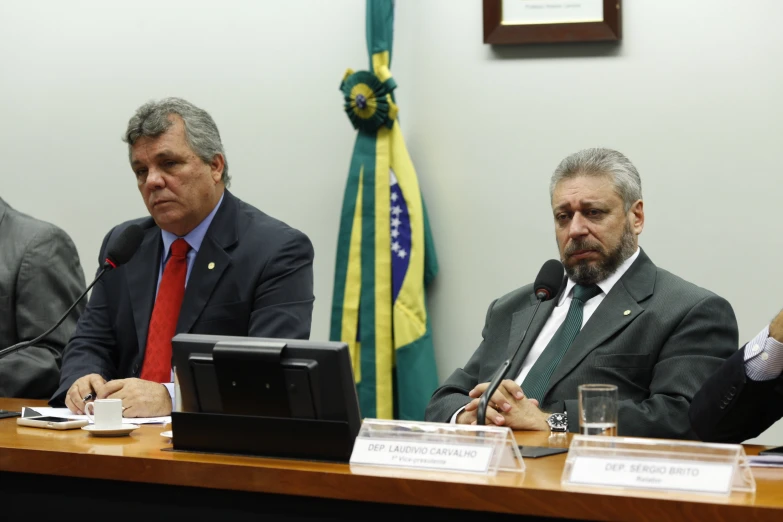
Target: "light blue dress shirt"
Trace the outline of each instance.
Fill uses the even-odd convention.
[[[186,287],[191,273],[195,258],[199,250],[208,229],[223,200],[224,195],[222,195],[217,205],[203,221],[190,232],[183,237],[190,247],[187,257]],[[161,229],[161,233],[163,244],[158,279],[156,290],[156,295],[165,266],[170,256],[171,250],[171,245],[180,237]]]

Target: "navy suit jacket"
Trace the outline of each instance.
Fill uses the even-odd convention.
[[[756,382],[746,376],[744,356],[745,346],[731,356],[704,384],[700,390],[694,397],[689,413],[692,428],[701,439],[708,442],[740,443],[748,439],[756,437],[777,421],[783,417],[783,375],[773,380]]]
[[[313,246],[305,234],[243,202],[226,190],[224,200],[210,225],[192,267],[175,333],[187,333],[297,339],[309,339],[313,305]],[[129,262],[105,274],[93,289],[86,309],[79,319],[75,332],[64,351],[59,387],[49,403],[61,406],[68,390],[76,379],[96,372],[107,380],[140,376],[145,351],[148,327],[154,303],[162,249],[161,231],[152,218],[148,217],[119,224],[107,234],[100,249],[99,266],[103,263],[108,243],[130,224],[138,224],[144,231],[143,242]]]

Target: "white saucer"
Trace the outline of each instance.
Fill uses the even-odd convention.
[[[97,429],[94,424],[92,424],[82,427],[81,429],[89,432],[94,436],[107,436],[107,437],[128,435],[131,432],[139,428],[140,425],[123,423],[121,427],[117,428],[103,429]]]
[[[172,430],[168,430],[160,433],[161,436],[165,438],[173,438],[173,432]]]

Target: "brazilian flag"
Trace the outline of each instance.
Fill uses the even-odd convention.
[[[393,0],[367,0],[367,38],[371,71],[347,71],[340,86],[344,99],[344,108],[357,134],[345,190],[339,231],[332,308],[330,340],[349,343],[362,416],[368,418],[423,420],[425,408],[438,383],[430,323],[426,305],[426,289],[437,273],[438,265],[427,215],[414,166],[408,153],[397,118],[398,111],[393,94],[396,84],[390,72],[394,13]]]

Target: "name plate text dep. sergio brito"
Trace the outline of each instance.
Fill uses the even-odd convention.
[[[717,493],[728,493],[731,488],[734,471],[734,465],[726,463],[712,463],[655,459],[611,458],[582,456],[575,459],[568,482],[574,484],[601,486],[615,486],[648,489],[659,489],[683,491]]]

